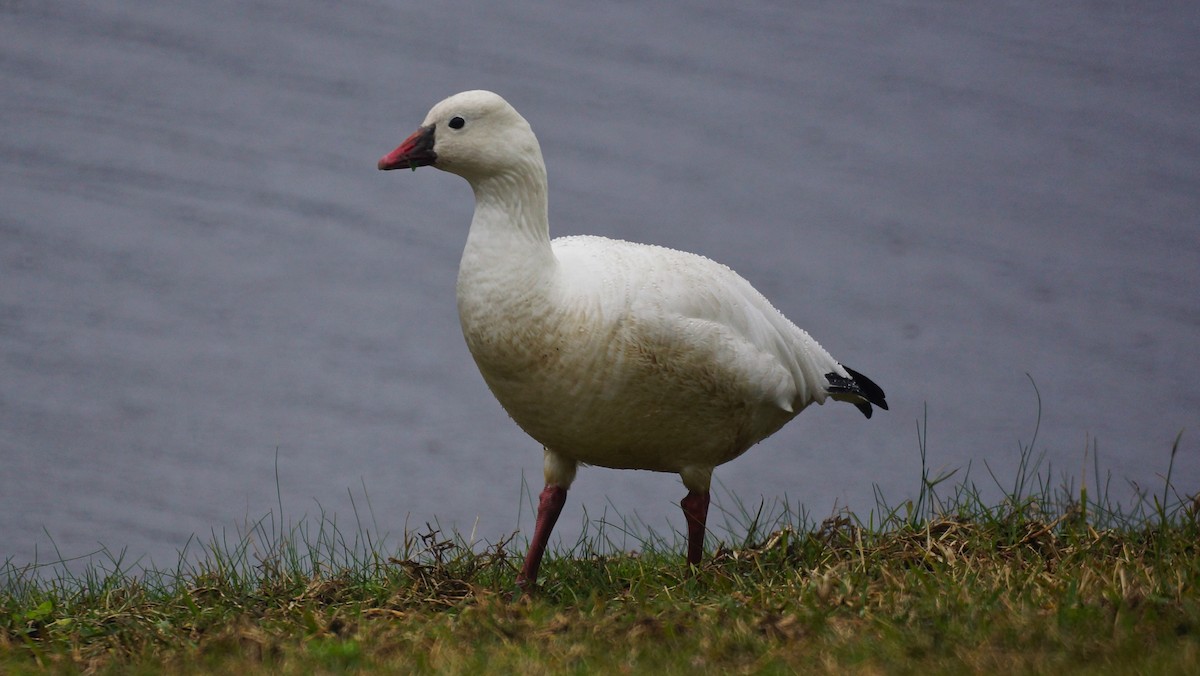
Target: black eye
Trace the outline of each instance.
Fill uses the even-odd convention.
[[[463,128],[465,124],[465,121],[462,117],[456,116],[449,121],[448,126],[453,129],[459,129]]]

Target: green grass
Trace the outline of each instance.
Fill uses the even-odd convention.
[[[697,569],[686,568],[678,535],[662,536],[641,525],[593,523],[576,544],[548,555],[536,595],[512,598],[524,543],[511,538],[479,550],[434,528],[408,533],[394,547],[380,541],[357,519],[350,535],[328,517],[284,529],[271,514],[232,537],[216,536],[172,570],[136,570],[114,555],[77,573],[67,565],[0,567],[0,673],[204,673],[479,672],[677,673],[703,671],[770,673],[1200,673],[1200,497],[1176,489],[1170,477],[1178,444],[1172,449],[1161,491],[1141,492],[1132,506],[1113,505],[1097,469],[1091,482],[1053,484],[1027,447],[1017,475],[1004,483],[988,469],[989,486],[1002,486],[1004,498],[988,505],[966,471],[932,476],[925,463],[923,440],[918,498],[891,506],[882,498],[867,516],[841,513],[815,524],[785,502],[748,509],[730,496],[726,531],[710,537],[710,553]],[[620,553],[612,536],[641,542],[637,553]]]

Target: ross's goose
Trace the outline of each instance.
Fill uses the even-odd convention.
[[[884,392],[872,380],[840,364],[732,270],[705,257],[666,248],[590,236],[549,239],[546,171],[537,138],[524,118],[499,95],[485,91],[467,91],[435,104],[418,130],[377,163],[380,170],[430,166],[463,176],[470,184],[477,201],[457,279],[457,303],[464,337],[485,382],[516,423],[544,447],[545,487],[540,496],[535,531],[517,584],[526,589],[534,584],[547,541],[580,464],[678,473],[689,492],[681,503],[688,528],[688,563],[701,562],[712,471],[780,428],[810,404],[832,399],[851,403],[869,418],[874,405],[887,410]]]

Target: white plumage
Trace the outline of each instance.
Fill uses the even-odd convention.
[[[538,142],[527,122],[500,95],[471,90],[451,97],[433,107],[419,130],[379,162],[380,170],[430,165],[465,177],[474,189],[476,207],[459,270],[457,297],[462,328],[469,348],[488,386],[517,424],[545,447],[545,487],[539,507],[538,524],[519,584],[533,585],[547,540],[579,463],[680,473],[690,495],[682,502],[689,526],[689,562],[700,562],[711,472],[777,430],[811,403],[822,403],[829,397],[849,401],[870,417],[872,404],[887,409],[883,391],[863,376],[842,366],[805,332],[788,320],[745,280],[725,266],[697,255],[660,247],[590,236],[549,239],[546,172]]]

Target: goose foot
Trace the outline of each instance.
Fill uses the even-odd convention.
[[[702,559],[706,522],[710,499],[709,492],[690,491],[686,497],[680,503],[684,513],[688,529],[688,545],[687,562],[692,565],[698,565]]]
[[[522,570],[517,576],[516,583],[521,590],[527,592],[534,587],[542,559],[552,530],[560,514],[566,499],[567,489],[559,486],[547,484],[540,495],[535,528],[533,536]]]

